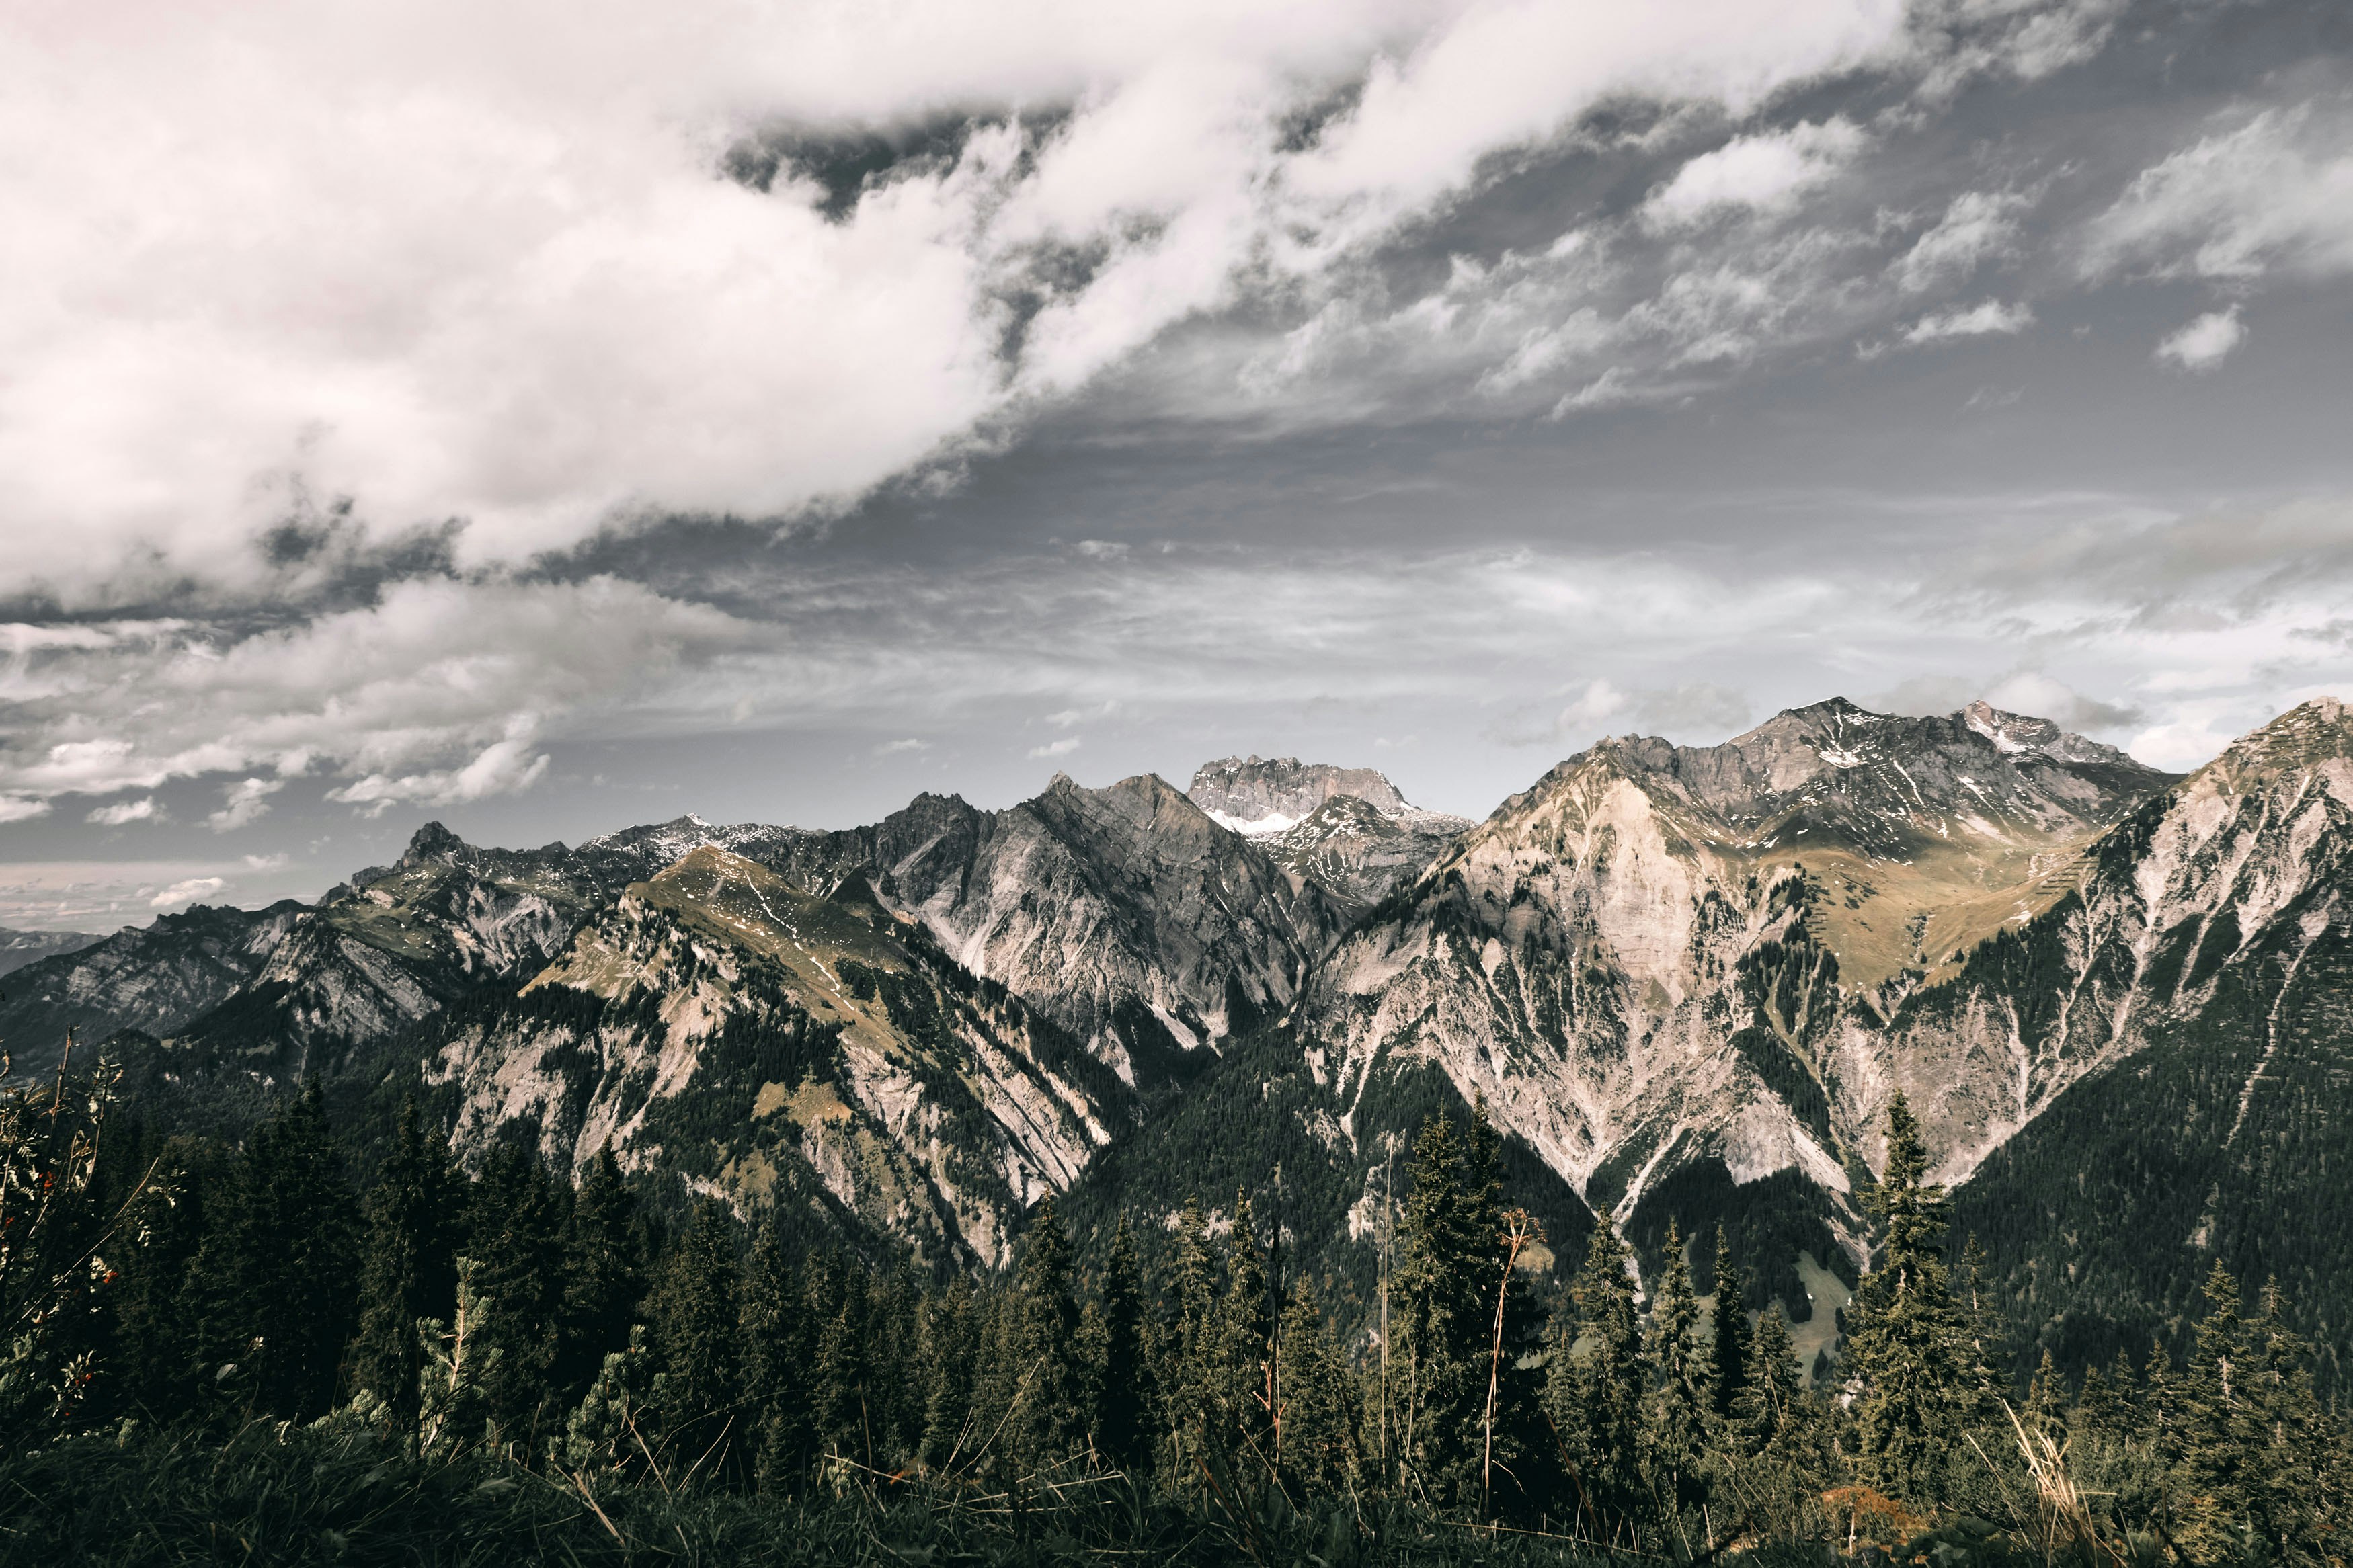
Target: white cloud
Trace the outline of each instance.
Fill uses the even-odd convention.
[[[121,826],[133,822],[164,820],[163,814],[154,799],[149,796],[94,809],[88,814],[88,822],[107,826]]]
[[[1562,733],[1592,729],[1628,710],[1633,704],[1633,700],[1605,679],[1596,678],[1588,682],[1573,700],[1560,710],[1556,719],[1556,729]]]
[[[282,852],[265,854],[248,854],[241,857],[243,866],[248,872],[264,873],[285,869],[291,862],[290,855]]]
[[[19,795],[0,794],[0,823],[30,820],[47,815],[52,809],[52,804],[47,800]]]
[[[1687,225],[1722,209],[1782,210],[1794,205],[1801,195],[1834,176],[1865,144],[1862,131],[1842,119],[1800,124],[1787,130],[1739,138],[1687,162],[1672,180],[1652,194],[1642,209],[1651,221],[1667,227]]]
[[[919,753],[932,749],[930,742],[915,738],[905,738],[879,744],[873,750],[873,754],[879,757],[908,753]]]
[[[2210,370],[2220,364],[2244,339],[2247,333],[2240,317],[2240,308],[2235,304],[2225,310],[2200,315],[2164,340],[2156,351],[2156,358],[2192,372]]]
[[[2015,335],[2035,321],[2031,310],[2024,304],[1987,300],[1973,307],[1933,313],[1920,319],[1902,333],[1904,342],[1916,345],[1965,337],[1986,335]]]
[[[155,894],[149,901],[149,908],[158,910],[165,910],[197,902],[221,890],[227,884],[223,878],[214,876],[190,879],[174,884]]]
[[[837,502],[953,447],[981,423],[1072,390],[1166,330],[1263,281],[1322,278],[1470,186],[1493,153],[1549,141],[1594,103],[1630,96],[1748,110],[1781,86],[1915,48],[1890,0],[1814,0],[1767,9],[1730,0],[1649,8],[1424,0],[1311,0],[1274,11],[1236,0],[1145,10],[1045,0],[976,7],[936,0],[809,15],[712,0],[567,6],[526,0],[491,17],[455,0],[316,6],[267,0],[222,15],[151,5],[134,26],[97,10],[0,21],[11,89],[0,105],[0,144],[43,151],[0,163],[0,208],[19,216],[0,273],[0,521],[14,541],[0,587],[100,602],[182,580],[248,583],[262,571],[250,542],[304,497],[353,497],[355,526],[378,535],[458,518],[465,563],[512,562],[649,509],[776,515]],[[995,111],[1024,103],[1072,110],[1041,142],[1003,124],[973,134],[955,155],[882,177],[835,223],[790,169],[765,193],[715,176],[723,150],[746,126],[897,127],[957,104]],[[1281,140],[1292,114],[1355,79],[1363,92],[1305,148]],[[1810,168],[1852,130],[1824,126],[1763,140]],[[1810,175],[1722,170],[1724,199],[1772,199],[1767,186]],[[1018,363],[999,361],[1016,298],[1026,313]]]
[[[1962,282],[1985,262],[2013,256],[2020,241],[2016,216],[2026,205],[2023,198],[2010,193],[1969,191],[1954,197],[1937,224],[1921,236],[1895,266],[1896,276],[1905,290],[1914,292],[1942,285]]]
[[[2082,258],[2084,271],[2095,277],[2124,269],[2145,269],[2157,276],[2190,276],[2219,279],[2252,279],[2276,269],[2321,279],[2353,273],[2353,152],[2346,151],[2353,125],[2342,110],[2306,107],[2262,111],[2236,131],[2207,137],[2142,172],[2115,204],[2090,224]]]
[[[250,777],[225,788],[225,806],[207,816],[207,825],[216,833],[224,833],[246,827],[268,815],[270,809],[267,798],[284,787],[284,780]]]
[[[375,816],[396,804],[438,805],[462,804],[528,789],[545,774],[550,758],[533,750],[540,721],[535,714],[524,713],[509,720],[504,736],[484,747],[462,766],[398,775],[375,772],[347,785],[327,792],[327,799],[362,806],[368,816]]]
[[[1070,754],[1081,748],[1082,741],[1079,736],[1066,736],[1053,742],[1032,748],[1027,752],[1028,758],[1036,759],[1056,758]]]

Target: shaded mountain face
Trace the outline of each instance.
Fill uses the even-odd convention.
[[[608,1144],[629,1171],[726,1199],[745,1213],[775,1208],[793,1222],[906,1242],[926,1262],[995,1268],[1006,1261],[1023,1213],[1039,1198],[1067,1187],[1097,1151],[1130,1124],[1134,1099],[1125,1084],[1043,1016],[947,958],[918,923],[892,915],[850,883],[834,899],[817,899],[762,865],[709,845],[622,894],[518,993],[454,1008],[437,1024],[424,1077],[456,1095],[455,1145],[473,1163],[503,1138],[522,1137],[554,1168],[575,1175]]]
[[[0,976],[50,956],[79,951],[104,940],[102,936],[92,933],[60,931],[26,931],[0,927]]]
[[[290,900],[256,911],[202,905],[160,917],[147,927],[124,929],[88,947],[38,960],[10,975],[0,1007],[0,1047],[10,1052],[16,1075],[52,1071],[69,1029],[83,1045],[93,1046],[123,1030],[166,1035],[222,1004],[259,973],[276,950],[310,911]]]
[[[1957,983],[1922,994],[1897,1022],[1915,1037],[2002,1026],[2041,1114],[1987,1152],[1957,1195],[1959,1221],[1986,1240],[2025,1355],[2046,1344],[2073,1362],[2176,1335],[2204,1274],[2217,1258],[2247,1280],[2275,1277],[2309,1316],[2329,1371],[2353,1348],[2340,1305],[2353,1288],[2353,1220],[2343,1201],[2353,1134],[2342,1113],[2353,1079],[2353,721],[2339,701],[2306,703],[2239,742],[2174,790],[2147,802],[2092,851],[2076,889],[2048,913],[1971,953]]]
[[[332,1070],[354,1050],[384,1041],[457,1000],[484,988],[518,984],[541,969],[610,891],[587,861],[561,844],[522,852],[473,847],[435,822],[419,829],[397,864],[364,870],[298,915],[259,970],[231,997],[165,1034],[200,1060],[231,1065],[282,1085],[312,1071]]]

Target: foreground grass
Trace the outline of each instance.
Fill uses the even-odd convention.
[[[1193,1512],[1149,1504],[1115,1477],[1050,1504],[871,1481],[807,1500],[551,1477],[485,1456],[419,1459],[373,1430],[254,1425],[223,1442],[172,1434],[77,1439],[6,1459],[0,1479],[0,1565],[146,1568],[155,1564],[335,1563],[516,1567],[520,1564],[860,1564],[1257,1563],[1310,1568],[1419,1568],[1473,1562],[1531,1568],[1599,1568],[1606,1558],[1555,1538],[1497,1533],[1345,1504],[1303,1514],[1269,1498],[1247,1510]]]

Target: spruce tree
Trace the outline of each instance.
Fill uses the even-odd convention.
[[[354,1385],[372,1394],[403,1423],[415,1419],[426,1353],[417,1329],[420,1318],[450,1321],[457,1308],[457,1251],[462,1236],[466,1187],[444,1139],[426,1128],[416,1100],[405,1100],[390,1150],[367,1200],[359,1290],[359,1327],[353,1355]]]
[[[1361,1418],[1354,1380],[1310,1294],[1303,1288],[1293,1289],[1282,1316],[1278,1351],[1281,1405],[1275,1441],[1280,1476],[1293,1498],[1341,1496],[1357,1471],[1356,1435]]]
[[[1451,1123],[1441,1116],[1427,1120],[1415,1143],[1402,1262],[1392,1284],[1393,1329],[1398,1343],[1391,1359],[1391,1377],[1402,1386],[1397,1426],[1403,1477],[1411,1498],[1430,1507],[1450,1508],[1478,1497],[1480,1448],[1488,1366],[1489,1315],[1493,1311],[1495,1237],[1477,1232],[1477,1216],[1489,1207],[1480,1193],[1464,1191],[1461,1151]]]
[[[1223,1428],[1219,1442],[1253,1471],[1272,1465],[1272,1422],[1279,1392],[1276,1385],[1275,1329],[1265,1260],[1255,1234],[1252,1206],[1245,1194],[1238,1192],[1228,1248],[1227,1291],[1221,1312],[1218,1401]]]
[[[343,1177],[343,1159],[327,1124],[321,1088],[314,1080],[249,1135],[222,1203],[212,1208],[213,1227],[192,1267],[192,1287],[201,1306],[200,1336],[211,1363],[238,1370],[214,1373],[216,1388],[244,1393],[255,1413],[303,1421],[324,1415],[335,1400],[343,1354],[356,1315],[357,1205]]]
[[[1165,1393],[1164,1419],[1168,1436],[1166,1481],[1176,1490],[1189,1493],[1198,1483],[1199,1448],[1217,1425],[1217,1384],[1221,1326],[1222,1262],[1209,1244],[1206,1215],[1197,1196],[1188,1196],[1179,1217],[1170,1268],[1175,1320],[1166,1335],[1164,1364],[1159,1382]]]
[[[665,1461],[723,1473],[733,1468],[733,1455],[747,1445],[730,1441],[737,1430],[743,1361],[737,1311],[739,1287],[732,1218],[718,1201],[706,1198],[697,1205],[691,1222],[678,1235],[662,1261],[649,1306],[650,1336],[660,1368],[651,1395],[670,1455]]]
[[[2276,1279],[2262,1291],[2260,1312],[2244,1331],[2244,1394],[2239,1425],[2250,1464],[2249,1507],[2251,1536],[2261,1542],[2261,1553],[2289,1561],[2316,1561],[2327,1554],[2325,1544],[2340,1522],[2343,1456],[2339,1437],[2318,1402],[2305,1360],[2304,1342],[2288,1327]]]
[[[2179,1511],[2173,1536],[2184,1554],[2193,1563],[2220,1563],[2244,1552],[2252,1543],[2252,1492],[2260,1482],[2255,1456],[2248,1452],[2246,1400],[2249,1363],[2242,1331],[2240,1285],[2217,1259],[2202,1287],[2206,1310],[2197,1327],[2193,1352],[2179,1390],[2179,1419],[2174,1434],[2174,1465]]]
[[[1141,1268],[1127,1220],[1121,1215],[1105,1267],[1101,1297],[1102,1363],[1097,1405],[1096,1446],[1110,1466],[1140,1477],[1150,1466],[1153,1390],[1145,1339],[1146,1324]]]
[[[503,1431],[537,1449],[541,1426],[551,1430],[571,1403],[568,1391],[558,1389],[555,1377],[565,1310],[566,1233],[570,1219],[571,1190],[544,1169],[532,1150],[508,1142],[494,1148],[470,1195],[467,1246],[477,1269],[476,1288],[497,1306],[481,1331],[499,1352],[494,1363],[486,1362],[482,1383],[491,1418]]]
[[[958,1279],[924,1304],[922,1336],[922,1363],[925,1371],[923,1424],[919,1457],[926,1466],[937,1470],[952,1470],[972,1458],[976,1353],[989,1335],[984,1302],[976,1298],[965,1283]]]
[[[1899,1091],[1888,1110],[1885,1169],[1866,1200],[1882,1230],[1879,1258],[1855,1292],[1848,1359],[1860,1388],[1852,1405],[1857,1463],[1865,1479],[1883,1492],[1918,1507],[1934,1506],[1943,1496],[1945,1459],[1960,1442],[1967,1374],[1964,1321],[1951,1296],[1940,1247],[1949,1225],[1943,1189],[1926,1182],[1927,1158],[1919,1126]]]
[[[608,1139],[582,1177],[572,1205],[564,1248],[564,1310],[554,1381],[569,1396],[577,1397],[591,1379],[601,1375],[606,1356],[627,1348],[633,1325],[639,1321],[647,1285],[637,1202],[627,1187]]]
[[[1724,1226],[1718,1225],[1714,1264],[1715,1289],[1707,1380],[1709,1409],[1719,1426],[1731,1421],[1741,1405],[1750,1375],[1752,1331],[1745,1298],[1745,1281],[1732,1257]]]
[[[1697,1337],[1698,1309],[1679,1226],[1671,1220],[1666,1244],[1666,1258],[1653,1310],[1646,1354],[1654,1387],[1650,1398],[1643,1448],[1654,1491],[1663,1507],[1679,1511],[1701,1507],[1706,1500],[1702,1477],[1706,1404],[1704,1370]]]
[[[1069,1245],[1050,1197],[1042,1204],[1029,1228],[1003,1341],[1010,1385],[1007,1440],[1019,1476],[1033,1477],[1063,1463],[1082,1449],[1091,1420],[1079,1403],[1084,1378],[1078,1353],[1078,1308],[1072,1293],[1074,1270]]]
[[[811,1356],[802,1304],[802,1275],[783,1232],[772,1215],[761,1228],[743,1279],[739,1319],[744,1358],[745,1394],[757,1446],[756,1475],[763,1490],[796,1490],[808,1459],[808,1373]],[[575,1214],[588,1209],[589,1183],[584,1182]]]
[[[1575,1317],[1558,1327],[1548,1370],[1544,1400],[1569,1471],[1577,1533],[1604,1544],[1634,1545],[1648,1522],[1641,1460],[1645,1380],[1640,1324],[1626,1248],[1607,1215],[1598,1215],[1585,1261],[1572,1286]]]

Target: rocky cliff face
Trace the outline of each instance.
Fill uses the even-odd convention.
[[[1147,774],[1089,791],[1059,775],[1044,795],[1002,813],[980,812],[954,798],[925,797],[860,836],[882,904],[922,921],[955,961],[1006,988],[1060,1025],[1130,1083],[1146,1089],[1190,1070],[1188,1057],[1288,1008],[1307,972],[1338,936],[1345,916],[1320,889],[1282,867],[1262,848],[1227,831],[1162,779]]]
[[[525,1137],[554,1168],[575,1173],[608,1142],[628,1169],[724,1198],[745,1214],[776,1206],[802,1219],[910,1243],[926,1262],[987,1267],[1001,1264],[1028,1206],[1071,1184],[1095,1152],[1129,1125],[1134,1100],[1126,1087],[1047,1019],[945,957],[923,929],[859,895],[818,900],[759,864],[707,845],[627,892],[516,994],[454,1009],[440,1023],[424,1070],[458,1095],[456,1144],[471,1160],[508,1135]]]
[[[1386,776],[1377,770],[1343,768],[1323,763],[1303,763],[1294,758],[1261,759],[1255,756],[1213,761],[1198,769],[1186,795],[1222,826],[1249,836],[1274,835],[1302,821],[1324,803],[1340,795],[1356,798],[1384,813],[1404,813],[1413,809]]]
[[[158,1035],[170,1033],[227,1001],[263,969],[275,951],[309,911],[290,900],[257,911],[201,905],[176,914],[164,915],[145,928],[126,928],[88,948],[43,959],[10,975],[5,1003],[0,1003],[0,1046],[11,1054],[16,1074],[37,1074],[53,1069],[69,1028],[88,1047],[126,1029]]]
[[[1259,839],[1278,862],[1323,889],[1352,921],[1382,900],[1402,879],[1411,879],[1473,826],[1468,819],[1418,810],[1385,812],[1356,797],[1344,795],[1328,798],[1291,826]]]

